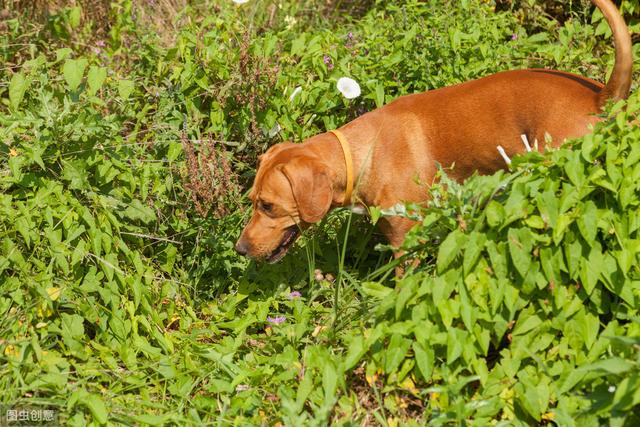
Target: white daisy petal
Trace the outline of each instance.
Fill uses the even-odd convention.
[[[337,85],[338,90],[341,92],[344,97],[348,99],[352,99],[356,98],[361,95],[361,90],[359,84],[354,80],[347,77],[343,77],[338,80]]]

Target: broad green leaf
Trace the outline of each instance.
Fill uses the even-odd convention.
[[[88,94],[92,96],[96,94],[99,89],[101,88],[107,76],[107,69],[103,67],[99,67],[92,65],[89,69],[87,77],[88,89],[89,87]]]
[[[13,75],[9,83],[9,98],[10,104],[13,110],[18,110],[19,106],[22,101],[25,94],[31,82],[30,78],[25,77],[23,73],[19,72]]]
[[[624,378],[616,388],[615,394],[613,398],[614,411],[620,412],[633,411],[640,403],[640,373],[636,371],[626,378]],[[620,424],[620,425],[624,425],[624,418]]]
[[[127,218],[133,220],[138,220],[146,224],[156,220],[155,211],[150,207],[143,204],[139,199],[132,200],[122,214]]]
[[[365,340],[363,336],[359,335],[357,336],[353,336],[349,338],[349,345],[348,349],[347,354],[344,361],[344,369],[349,370],[353,368],[361,359],[366,353],[368,349],[365,345]]]
[[[538,315],[535,314],[520,318],[514,328],[511,335],[523,335],[532,330],[536,328],[542,324],[542,320]]]
[[[598,229],[597,225],[598,223],[598,211],[594,202],[590,200],[584,203],[581,214],[578,218],[577,222],[580,232],[590,246],[594,244]]]
[[[380,299],[384,299],[393,293],[393,289],[377,282],[364,282],[361,286],[362,292],[366,295],[375,298]]]
[[[468,338],[468,333],[458,328],[453,327],[448,329],[447,336],[447,364],[451,364],[459,358],[462,354],[464,346]]]
[[[593,247],[587,259],[583,258],[581,260],[581,270],[580,274],[581,282],[584,287],[587,294],[591,294],[591,293],[600,279],[600,275],[604,265],[604,259],[599,244]]]
[[[486,239],[486,235],[476,232],[472,232],[469,236],[464,250],[463,265],[464,270],[465,274],[469,274],[474,266],[475,266],[483,250]]]
[[[81,20],[82,13],[82,9],[80,6],[76,6],[69,9],[69,13],[68,17],[69,21],[69,26],[73,29],[75,29],[79,27]]]
[[[448,235],[446,239],[441,244],[439,248],[437,260],[437,269],[438,273],[442,273],[455,259],[459,255],[466,237],[458,228]]]
[[[526,277],[527,274],[531,265],[532,257],[531,250],[532,252],[532,238],[530,232],[526,229],[518,229],[510,228],[507,234],[509,250],[513,264],[522,277]]]
[[[496,228],[502,225],[505,216],[504,207],[499,203],[494,200],[492,200],[485,209],[486,216],[488,224],[492,227]]]
[[[56,50],[56,62],[59,62],[68,57],[73,51],[72,49],[68,48],[61,48]]]
[[[580,371],[588,371],[586,372],[600,371],[615,375],[621,375],[626,373],[636,366],[631,362],[621,358],[616,357],[596,362],[591,364],[585,365],[579,368]]]
[[[537,388],[531,385],[525,385],[521,383],[517,383],[515,387],[517,394],[518,399],[522,406],[526,411],[530,415],[537,421],[541,420],[541,415],[540,399]]]
[[[435,356],[434,352],[432,348],[426,348],[418,342],[414,342],[412,346],[417,367],[425,381],[430,381],[434,366]]]
[[[336,393],[338,381],[338,375],[334,366],[332,362],[327,360],[324,365],[322,380],[323,392],[324,390],[325,403],[329,403],[334,401],[336,397]]]
[[[87,394],[79,399],[78,403],[83,405],[87,407],[90,411],[95,421],[99,424],[103,424],[107,423],[108,419],[108,412],[105,404],[101,397],[95,394]]]
[[[81,84],[85,69],[87,65],[87,60],[83,58],[75,60],[69,59],[65,61],[62,70],[64,78],[68,86],[71,91],[75,91]]]
[[[135,87],[134,82],[131,80],[123,79],[118,81],[118,92],[121,99],[126,100],[129,98],[133,91]]]
[[[83,160],[76,160],[64,162],[64,167],[62,173],[62,178],[69,182],[69,188],[74,189],[85,189],[89,187],[88,175],[86,170],[87,166]]]
[[[398,334],[393,334],[385,351],[385,372],[389,374],[396,371],[404,359],[411,344],[411,341]]]

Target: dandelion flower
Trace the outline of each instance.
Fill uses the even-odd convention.
[[[361,95],[361,90],[359,84],[354,80],[347,77],[343,77],[338,80],[337,85],[338,90],[341,92],[344,97],[348,99],[352,99],[356,98]]]

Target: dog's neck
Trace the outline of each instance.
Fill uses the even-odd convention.
[[[331,174],[334,193],[333,198],[332,207],[346,206],[353,205],[358,206],[367,205],[367,202],[358,191],[359,186],[363,185],[367,177],[366,170],[366,163],[367,148],[355,143],[354,138],[348,131],[342,130],[351,152],[354,184],[353,182],[353,191],[350,202],[344,199],[347,185],[347,169],[345,161],[345,156],[341,145],[336,136],[329,132],[315,136],[306,142],[306,149],[310,150],[324,161]]]

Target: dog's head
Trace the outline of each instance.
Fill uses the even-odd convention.
[[[329,168],[317,157],[310,153],[305,153],[303,147],[290,143],[282,143],[272,147],[261,157],[253,186],[250,195],[253,206],[253,213],[235,246],[238,253],[257,259],[273,263],[281,259],[297,238],[302,230],[311,224],[319,222],[331,208],[333,196],[332,181]]]

